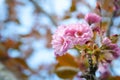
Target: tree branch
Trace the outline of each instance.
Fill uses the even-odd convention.
[[[33,0],[30,0],[33,4],[38,12],[42,12],[43,13],[47,16],[48,16],[51,21],[53,24],[53,25],[57,26],[57,24],[53,17],[46,12],[46,11],[41,8],[41,6],[39,6],[37,2]]]

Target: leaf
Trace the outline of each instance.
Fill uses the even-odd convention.
[[[21,37],[25,38],[34,37],[37,39],[40,39],[41,37],[41,35],[38,30],[34,29],[32,29],[30,33],[25,35],[21,35]]]
[[[68,53],[64,54],[66,55],[56,57],[56,58],[58,62],[57,66],[59,67],[60,66],[69,66],[78,68],[78,64],[76,60],[75,62],[75,58],[71,55]]]
[[[65,15],[63,19],[68,19],[72,17],[69,15]]]
[[[72,2],[70,10],[72,12],[76,10],[76,0],[72,0]]]
[[[32,52],[33,54],[33,49],[32,48],[28,48],[28,49],[23,51],[22,53],[24,54],[24,59],[26,59],[31,56]]]
[[[27,64],[24,59],[20,58],[11,58],[7,61],[3,63],[11,70],[14,71],[18,72],[17,71],[22,73],[23,70],[28,69],[26,70],[31,70]],[[13,66],[14,66],[14,67],[13,68]]]
[[[22,68],[27,69],[29,69],[29,67],[26,63],[24,59],[20,58],[13,58],[14,61],[19,64]]]
[[[110,21],[105,21],[101,23],[101,27],[102,31],[107,31],[110,23],[108,22]]]
[[[114,4],[113,0],[109,1],[111,0],[100,0],[101,2],[100,1],[101,5],[102,9],[103,9],[109,12],[113,12],[114,10],[114,6],[113,2]]]
[[[88,68],[89,64],[88,65],[88,61],[86,57],[86,54],[83,50],[79,56],[78,55],[78,60],[77,60],[79,64],[79,68],[81,72],[85,72]]]
[[[50,29],[48,28],[45,30],[47,31],[46,36],[47,41],[46,46],[47,48],[51,48],[51,44],[52,36],[51,37],[52,34]]]
[[[21,44],[21,42],[17,42],[11,39],[7,39],[6,41],[2,43],[6,48],[7,49],[11,48],[18,49]]]
[[[120,76],[116,76],[114,77],[110,77],[106,80],[120,80]]]
[[[76,17],[79,19],[82,18],[84,18],[84,14],[82,13],[78,13]]]
[[[7,53],[6,48],[4,47],[5,46],[0,43],[0,61],[5,61],[9,59],[9,57]]]
[[[57,68],[55,72],[59,77],[64,79],[68,78],[72,78],[78,73],[79,69],[72,67],[68,67],[65,66]]]
[[[15,19],[14,22],[18,23],[16,24],[21,24],[19,20],[20,19]]]
[[[119,35],[115,34],[117,35],[110,36],[110,41],[111,39],[112,43],[117,43],[119,39]]]
[[[25,60],[24,60],[20,58],[10,58],[10,59],[6,61],[3,63],[8,69],[14,73],[17,77],[22,78],[22,80],[26,80],[26,79],[28,76],[28,75],[24,73],[24,70],[30,70],[29,66],[26,64]],[[25,78],[25,79],[24,79],[24,78]]]
[[[78,68],[78,64],[76,60],[75,62],[75,58],[71,55],[67,53],[66,54],[62,56],[59,56],[55,59],[57,59],[58,63],[56,66],[55,71],[57,75],[61,78],[71,78],[75,76],[79,70]]]
[[[13,21],[19,24],[20,23],[18,19],[17,18],[17,13],[15,9],[15,8],[17,4],[15,3],[18,1],[14,0],[6,0],[6,4],[8,5],[8,20],[5,22],[9,21]]]

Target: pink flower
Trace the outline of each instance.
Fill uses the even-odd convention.
[[[69,46],[70,42],[61,37],[60,39],[60,36],[58,40],[59,42],[54,43],[53,49],[54,47],[55,49],[55,54],[56,56],[60,55],[61,57],[65,52],[66,54],[66,52],[70,47]]]
[[[87,79],[80,77],[83,75],[82,72],[78,72],[78,74],[73,78],[76,80],[85,80]]]
[[[108,63],[99,63],[98,67],[98,71],[102,74],[108,71],[108,67],[109,67]]]
[[[111,44],[111,40],[107,37],[105,37],[102,42],[104,45],[110,45]]]
[[[120,8],[119,2],[120,2],[119,0],[114,0],[114,5],[115,11],[119,10]]]
[[[92,23],[96,23],[101,21],[101,17],[98,15],[94,13],[89,13],[85,16],[85,20],[91,25]]]
[[[112,51],[112,56],[113,54],[114,58],[118,58],[120,55],[120,48],[117,44],[113,43],[112,42],[109,38],[105,37],[102,42],[103,44],[104,45],[108,47],[109,48],[107,49]]]
[[[109,76],[110,74],[109,68],[109,64],[107,63],[99,63],[98,67],[98,71],[99,71],[101,75],[100,74],[101,78],[102,79],[103,79]]]
[[[76,45],[82,45],[86,43],[88,41],[93,37],[93,33],[91,28],[90,28],[88,24],[83,23],[79,24],[81,23],[75,23],[77,24],[72,24],[68,25],[64,26],[66,25],[59,26],[54,35],[53,36],[52,45],[55,50],[55,54],[61,56],[66,53],[68,49],[72,48]]]
[[[65,36],[67,36],[67,39],[68,37],[71,41],[74,47],[75,44],[76,45],[82,45],[86,43],[88,41],[93,37],[93,33],[91,28],[90,28],[88,24],[82,23],[83,24],[78,23],[76,24],[72,24],[68,25],[68,27],[65,32]]]
[[[53,38],[52,43],[53,47],[55,50],[55,55],[58,56],[62,56],[65,52],[66,54],[66,52],[70,47],[70,41],[69,41],[63,36],[66,28],[66,26],[59,26],[55,33],[52,37]]]
[[[100,34],[101,30],[99,26],[93,25],[89,26],[91,27],[93,31],[98,33],[99,34]]]
[[[111,43],[109,46],[112,51],[114,57],[117,58],[120,56],[120,47],[116,44]]]

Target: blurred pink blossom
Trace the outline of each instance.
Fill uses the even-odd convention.
[[[62,56],[65,52],[66,54],[66,52],[70,47],[69,46],[70,42],[68,41],[63,37],[59,37],[61,36],[54,38],[55,40],[52,41],[53,47],[55,50],[55,55],[58,56]]]
[[[67,40],[64,36],[65,31],[67,27],[63,25],[64,26],[59,26],[55,33],[52,37],[53,38],[52,41],[52,45],[55,50],[54,52],[56,56],[62,56],[65,52],[66,54],[66,52],[70,47],[70,41]]]
[[[79,73],[75,76],[75,80],[85,80],[87,79],[80,77],[83,75],[82,72],[77,72]]]
[[[102,18],[100,16],[95,13],[88,13],[85,17],[85,19],[90,25],[94,23],[100,22]]]
[[[108,49],[111,50],[114,57],[114,58],[118,58],[120,55],[120,48],[117,44],[113,43],[112,42],[109,38],[105,37],[102,42],[104,46],[105,45],[110,48]]]
[[[98,71],[102,74],[108,71],[109,64],[107,63],[99,63],[98,67]]]
[[[109,45],[111,44],[111,40],[107,37],[105,37],[102,42],[103,44],[108,46]]]
[[[98,68],[98,72],[100,72],[101,76],[100,74],[101,78],[105,78],[105,77],[109,76],[110,72],[109,71],[109,64],[107,63],[99,63]]]
[[[55,50],[55,54],[61,56],[66,53],[68,49],[72,48],[76,45],[82,45],[86,43],[88,41],[93,37],[93,33],[92,30],[87,23],[78,23],[74,24],[66,25],[59,26],[54,35],[53,36],[52,45]]]
[[[111,43],[109,46],[112,51],[114,57],[117,58],[120,56],[120,47],[116,44]]]
[[[76,24],[72,24],[68,25],[68,27],[65,31],[65,36],[69,39],[70,39],[74,47],[74,45],[82,45],[86,43],[88,41],[93,37],[93,33],[91,28],[90,28],[88,24],[84,23],[80,24],[82,23],[78,23]]]
[[[96,33],[100,34],[101,30],[99,26],[93,25],[89,26],[91,27],[93,31],[98,32]]]

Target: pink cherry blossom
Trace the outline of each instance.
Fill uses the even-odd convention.
[[[68,49],[72,48],[76,45],[82,45],[86,43],[88,41],[93,37],[93,33],[92,30],[87,23],[78,23],[74,24],[66,25],[59,26],[54,35],[53,36],[52,45],[55,50],[55,54],[58,55],[62,56],[62,55],[66,53]]]
[[[107,63],[99,63],[98,67],[98,71],[102,74],[108,71],[109,64]]]
[[[109,38],[105,37],[102,42],[104,46],[105,44],[108,48],[108,49],[112,51],[112,56],[113,54],[114,58],[118,58],[120,55],[120,48],[117,44],[113,43],[112,42]]]
[[[85,78],[81,78],[82,74],[83,76],[82,72],[77,72],[79,73],[75,76],[75,80],[87,80]]]
[[[93,31],[98,33],[99,35],[101,31],[100,26],[93,25],[89,26],[91,27]]]
[[[56,51],[54,51],[56,56],[62,56],[65,52],[66,54],[66,52],[70,47],[70,41],[69,41],[63,36],[66,29],[66,26],[59,26],[55,33],[52,37],[53,38],[52,43],[52,45],[55,50]]]
[[[66,36],[70,39],[72,40],[72,44],[75,45],[82,45],[86,43],[88,41],[93,37],[93,33],[91,28],[90,28],[88,24],[82,23],[78,23],[76,24],[72,24],[68,25],[68,30],[67,28],[65,32],[65,36]]]
[[[85,17],[85,19],[89,24],[96,23],[101,21],[101,17],[98,15],[94,13],[88,13]]]
[[[116,58],[118,58],[120,55],[120,47],[116,44],[111,43],[109,46],[110,48],[113,52],[113,56]]]
[[[111,40],[107,37],[105,37],[102,42],[104,45],[110,45],[111,44]]]
[[[98,72],[100,72],[101,76],[100,74],[101,78],[105,79],[104,78],[108,76],[109,76],[110,72],[109,71],[109,64],[107,63],[99,63],[98,68]]]

